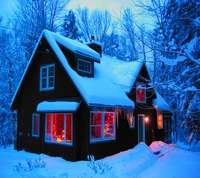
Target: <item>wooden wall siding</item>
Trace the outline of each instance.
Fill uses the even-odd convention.
[[[61,45],[59,45],[59,46],[64,54],[70,66],[73,70],[76,70],[77,63],[76,58],[74,53],[63,46]]]
[[[41,146],[41,140],[44,141],[44,137],[39,139],[32,137],[32,115],[36,110],[37,105],[42,101],[46,100],[55,99],[61,99],[71,97],[69,98],[76,97],[80,97],[80,95],[69,77],[60,63],[57,59],[52,53],[40,52],[36,52],[34,58],[24,79],[17,98],[17,102],[15,104],[14,109],[18,109],[18,118],[17,149],[19,150],[24,149],[31,152],[39,152]],[[55,89],[50,91],[44,91],[40,92],[39,80],[40,78],[40,66],[50,64],[55,63]],[[45,128],[43,123],[41,123],[41,128]],[[23,132],[23,136],[18,135],[21,132]],[[43,144],[43,150],[45,153],[45,147]],[[40,133],[45,132],[41,131]],[[53,150],[52,153],[53,155]]]
[[[76,117],[74,131],[75,136],[74,143],[74,147],[76,152],[76,156],[75,159],[78,160],[86,160],[89,153],[88,149],[89,141],[89,133],[90,127],[89,123],[90,113],[89,109],[85,103],[86,102],[82,102],[80,106],[79,107],[78,111],[76,113]]]
[[[101,46],[94,43],[92,43],[88,44],[89,47],[94,50],[100,54],[101,57],[102,55],[102,47]]]

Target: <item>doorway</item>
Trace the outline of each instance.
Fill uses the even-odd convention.
[[[143,142],[145,143],[145,115],[143,114],[138,114],[138,143]]]

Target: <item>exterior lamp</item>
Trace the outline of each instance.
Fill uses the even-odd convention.
[[[149,122],[149,118],[147,117],[145,117],[145,123],[148,123]]]

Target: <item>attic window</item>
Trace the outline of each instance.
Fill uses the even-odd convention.
[[[42,66],[40,69],[40,91],[47,90],[49,90],[54,89],[54,85],[55,71],[55,66],[54,64],[50,64],[52,65]]]
[[[79,71],[82,72],[91,73],[92,71],[92,65],[90,61],[87,61],[83,59],[78,58],[78,66],[77,66]]]
[[[139,103],[146,103],[146,89],[144,88],[146,88],[145,84],[137,82],[136,85],[136,102]]]

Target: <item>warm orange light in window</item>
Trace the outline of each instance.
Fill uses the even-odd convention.
[[[145,122],[148,123],[149,122],[149,118],[147,117],[145,117]]]

